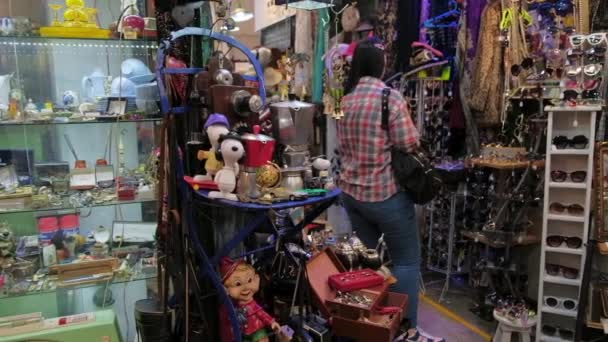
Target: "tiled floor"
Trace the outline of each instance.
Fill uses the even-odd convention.
[[[445,338],[447,342],[477,342],[488,341],[487,337],[492,336],[497,324],[484,321],[470,311],[469,310],[474,302],[470,296],[471,290],[456,281],[451,284],[450,290],[443,301],[439,304],[459,317],[458,319],[477,329],[478,333],[474,332],[458,321],[449,317],[446,313],[432,305],[428,301],[420,300],[418,321],[421,329],[432,335]],[[430,281],[441,280],[443,276],[436,274],[424,274],[423,277],[426,282],[426,296],[431,302],[438,303],[444,281],[433,282],[429,284]]]

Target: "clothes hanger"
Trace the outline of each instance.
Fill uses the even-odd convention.
[[[458,3],[454,0],[450,0],[449,6],[450,8],[447,12],[426,20],[422,26],[425,28],[449,28],[458,26],[458,17],[460,16],[461,12],[458,6]],[[440,21],[444,20],[452,17],[456,20],[455,21],[446,23],[440,23]]]

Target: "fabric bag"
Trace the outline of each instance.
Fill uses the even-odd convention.
[[[423,151],[418,151],[411,154],[392,146],[391,151],[391,156],[392,160],[391,164],[397,183],[405,190],[409,193],[414,203],[422,205],[428,203],[437,196],[443,184],[442,180],[438,173],[433,167]],[[389,104],[390,88],[384,88],[382,96],[382,118],[381,125],[390,137],[389,120]]]

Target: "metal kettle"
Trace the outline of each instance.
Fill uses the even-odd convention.
[[[307,145],[312,141],[313,129],[313,120],[316,108],[313,104],[297,101],[288,101],[271,104],[270,106],[273,128],[273,135],[282,145]]]

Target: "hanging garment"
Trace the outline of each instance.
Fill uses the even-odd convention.
[[[480,114],[475,117],[479,126],[490,126],[499,124],[502,105],[503,91],[504,86],[503,59],[502,47],[497,40],[499,36],[499,23],[501,15],[501,8],[500,1],[494,1],[487,4],[482,14],[480,26],[480,32],[468,98],[469,106]]]
[[[467,44],[467,59],[473,60],[475,56],[478,39],[480,24],[480,20],[483,10],[486,5],[486,0],[467,0],[466,7],[466,25],[468,41]]]
[[[375,33],[384,43],[385,53],[387,60],[386,69],[388,75],[391,71],[396,70],[396,44],[395,43],[397,38],[396,33],[397,9],[397,0],[385,0],[380,5],[382,9],[381,13],[379,13],[378,22]]]
[[[327,43],[327,39],[326,39],[329,20],[329,11],[325,8],[317,11],[316,14],[316,28],[314,44],[314,53],[312,61],[312,102],[317,103],[322,102],[323,96],[323,76],[325,68],[325,64],[322,58],[326,51]]]
[[[409,59],[412,51],[411,44],[419,39],[420,15],[420,0],[409,0],[405,1],[398,1],[398,15],[396,20],[398,45],[396,65],[396,71],[406,71],[409,67]]]

